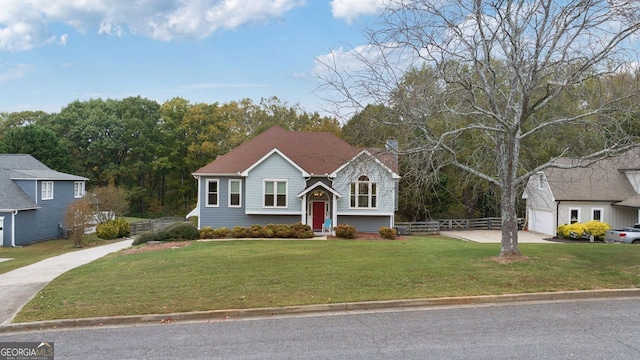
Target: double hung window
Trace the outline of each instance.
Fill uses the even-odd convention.
[[[48,200],[53,199],[53,182],[51,181],[43,181],[41,184],[41,196],[42,200]]]
[[[286,180],[264,180],[264,207],[274,207],[287,208],[287,184]]]

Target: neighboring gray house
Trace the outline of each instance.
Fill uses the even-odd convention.
[[[386,149],[366,149],[354,147],[329,132],[300,132],[290,131],[274,126],[193,173],[198,182],[198,206],[189,214],[198,216],[200,228],[209,226],[213,228],[273,224],[289,224],[299,222],[310,225],[315,232],[322,231],[324,225],[350,224],[360,231],[376,233],[381,226],[394,227],[394,214],[397,207],[398,171],[397,156]],[[397,142],[390,142],[388,146],[397,148]]]
[[[23,154],[0,154],[0,239],[2,246],[17,246],[59,237],[61,230],[61,226],[67,206],[76,199],[84,197],[86,178],[59,172],[51,169],[31,156]]]
[[[597,161],[586,167],[568,169],[550,168],[530,178],[523,196],[526,200],[527,221],[529,230],[551,235],[556,235],[558,225],[599,220],[608,223],[614,228],[629,226],[640,222],[640,150],[635,149],[615,157]],[[564,158],[558,161],[564,163],[571,163],[572,159]]]

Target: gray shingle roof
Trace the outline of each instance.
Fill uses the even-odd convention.
[[[608,158],[598,161],[586,167],[568,169],[552,168],[545,170],[545,176],[555,199],[559,201],[604,201],[619,202],[631,199],[637,195],[636,191],[625,174],[625,170],[640,170],[640,150],[632,150],[616,157]],[[572,159],[561,159],[560,162],[568,162]]]
[[[16,183],[15,180],[59,180],[82,181],[89,180],[86,178],[60,172],[51,169],[36,159],[29,155],[23,154],[0,154],[0,211],[26,210],[40,208]]]

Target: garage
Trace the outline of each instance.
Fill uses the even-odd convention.
[[[531,231],[533,231],[548,235],[555,236],[556,230],[554,224],[554,216],[553,212],[538,210],[529,210],[528,229]]]

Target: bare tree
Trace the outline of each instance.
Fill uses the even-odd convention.
[[[431,164],[422,171],[435,174],[445,166],[453,165],[498,187],[502,220],[501,256],[519,255],[516,206],[520,188],[531,175],[548,167],[580,167],[601,158],[615,155],[638,145],[638,139],[627,134],[624,130],[637,102],[638,87],[633,42],[640,26],[640,4],[634,0],[472,0],[390,0],[385,2],[380,19],[366,28],[370,44],[353,50],[360,63],[358,68],[343,69],[338,53],[317,60],[329,71],[320,76],[335,102],[341,105],[360,106],[373,102],[385,104],[395,109],[399,125],[410,138],[404,139],[403,155]],[[556,143],[545,159],[537,162],[524,162],[522,156],[540,146],[540,141]],[[593,145],[573,147],[562,138],[562,130],[571,129],[573,139],[598,139]],[[625,92],[615,92],[603,84],[622,74],[629,79]],[[407,77],[408,69],[425,76],[419,87]],[[578,157],[573,163],[560,165],[555,160],[562,156]]]
[[[125,189],[111,185],[106,186],[93,189],[87,196],[88,200],[91,204],[95,211],[95,215],[97,223],[100,224],[113,219],[118,216],[122,216],[129,210],[129,202],[127,199],[127,194]]]
[[[69,232],[69,237],[74,243],[76,247],[82,247],[82,243],[86,232],[94,226],[93,216],[94,212],[84,198],[73,201],[67,208],[63,221],[65,227]]]

